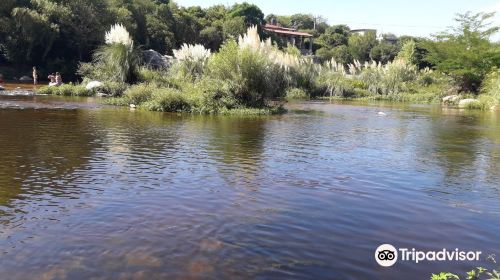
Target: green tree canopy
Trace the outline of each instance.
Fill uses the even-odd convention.
[[[240,4],[236,4],[232,6],[228,14],[228,18],[244,17],[244,21],[247,26],[256,25],[260,25],[264,23],[264,14],[258,6],[245,2]]]
[[[499,30],[499,26],[493,26],[488,22],[494,15],[494,13],[478,13],[474,14],[469,12],[464,14],[458,14],[456,20],[457,25],[450,30],[434,36],[434,40],[425,42],[424,46],[428,51],[425,59],[430,63],[438,70],[453,76],[462,91],[470,91],[477,92],[485,75],[495,67],[500,66],[500,47],[498,43],[492,43],[489,38]]]
[[[348,42],[349,51],[352,57],[362,62],[370,60],[370,53],[373,47],[375,47],[378,43],[376,39],[376,32],[369,31],[364,34],[360,34],[356,33],[350,36]]]

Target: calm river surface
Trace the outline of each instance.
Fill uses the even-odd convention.
[[[396,106],[311,103],[292,105],[290,113],[281,116],[261,117],[194,116],[133,111],[97,105],[88,99],[71,100],[48,97],[22,97],[2,96],[0,100],[0,278],[5,279],[300,279],[429,279],[431,272],[448,271],[461,273],[478,265],[495,268],[485,257],[495,253],[500,260],[500,112],[467,112],[433,106]],[[382,243],[423,250],[458,249],[483,251],[480,262],[399,262],[391,268],[382,268],[375,262],[374,251]]]

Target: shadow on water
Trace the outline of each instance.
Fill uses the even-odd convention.
[[[77,170],[85,167],[91,157],[92,151],[96,146],[96,138],[92,131],[88,129],[88,118],[79,111],[40,111],[0,110],[0,130],[2,134],[0,141],[1,152],[0,157],[0,206],[3,212],[11,212],[13,206],[13,201],[21,201],[25,198],[39,197],[41,199],[53,196],[58,197],[77,197],[81,190],[77,187],[79,178]],[[3,213],[1,220],[6,219]]]
[[[218,172],[226,182],[229,185],[236,187],[244,187],[252,190],[256,190],[257,184],[255,184],[261,167],[260,163],[262,159],[266,130],[267,117],[227,117],[209,118],[203,121],[205,127],[209,124],[212,135],[209,141],[211,146],[210,151],[212,155],[220,160],[219,170]]]
[[[443,172],[443,181],[442,188],[436,192],[443,194],[453,193],[455,198],[463,199],[462,204],[473,204],[477,198],[477,194],[499,197],[500,191],[499,187],[500,175],[496,170],[500,170],[500,124],[497,113],[491,112],[471,112],[456,110],[444,109],[440,114],[432,115],[433,119],[430,128],[426,134],[432,144],[430,147],[439,167]]]

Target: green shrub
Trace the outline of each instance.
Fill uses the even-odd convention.
[[[160,86],[172,86],[172,78],[170,73],[166,70],[156,70],[150,69],[146,67],[141,67],[138,71],[138,81],[144,83],[154,83]]]
[[[489,110],[490,109],[498,104],[498,100],[493,96],[487,95],[480,95],[477,102],[467,104],[466,108],[469,109]]]
[[[232,89],[229,83],[219,81],[219,80],[207,78],[204,78],[194,84],[192,88],[184,88],[183,90],[187,95],[189,90],[192,94],[193,104],[193,111],[200,113],[216,113],[223,109],[230,109],[236,106],[238,102],[235,99],[232,93]]]
[[[287,85],[285,71],[282,66],[272,63],[265,53],[246,47],[240,48],[234,40],[230,40],[225,43],[217,54],[212,55],[208,61],[207,68],[207,73],[208,77],[227,83],[231,89],[232,97],[241,105],[247,107],[265,107],[266,100],[278,97],[283,95]]]
[[[334,66],[334,67],[325,68],[320,74],[317,81],[319,85],[326,89],[328,94],[331,98],[335,96],[344,97],[353,97],[354,90],[353,81],[348,77],[343,69],[343,66],[338,66],[340,69]]]
[[[289,100],[305,100],[309,99],[309,97],[307,93],[302,89],[298,88],[289,88],[287,91],[286,95],[286,99]]]
[[[128,101],[128,105],[129,104],[139,105],[151,99],[154,91],[158,89],[158,87],[154,84],[140,84],[132,86],[125,91],[123,95],[124,99]]]
[[[151,111],[176,112],[190,112],[191,107],[185,95],[181,92],[177,90],[168,88],[161,89],[155,90],[149,101],[145,102],[142,106],[144,108]]]
[[[462,108],[467,109],[476,109],[481,110],[485,109],[486,105],[478,100],[475,100],[475,101],[464,104],[466,105]]]
[[[484,81],[482,86],[481,91],[482,94],[490,96],[496,100],[496,104],[500,104],[500,69],[495,69],[487,75]]]
[[[36,92],[39,94],[57,95],[66,96],[92,96],[92,92],[87,90],[83,86],[79,85],[74,85],[70,83],[71,84],[65,84],[58,86],[46,86],[39,88]]]
[[[333,58],[333,54],[332,50],[328,47],[322,47],[316,51],[316,56],[319,60],[323,62],[331,60]]]
[[[383,68],[384,73],[380,82],[382,91],[385,94],[397,94],[408,90],[408,83],[416,80],[417,76],[417,70],[415,65],[409,64],[402,60],[396,60],[391,63],[386,64]]]
[[[88,90],[84,87],[80,85],[73,87],[73,96],[93,96],[94,94],[93,92]]]
[[[287,47],[283,51],[289,54],[297,57],[301,55],[301,53],[299,49],[295,46],[293,44],[287,43]]]
[[[55,95],[56,93],[55,87],[44,86],[39,88],[36,91],[37,94],[51,95]]]
[[[319,73],[320,69],[320,65],[315,63],[312,58],[302,58],[297,59],[297,62],[286,71],[287,79],[289,80],[288,85],[294,87],[306,89],[308,91],[313,91],[317,85],[316,84],[316,79]]]
[[[127,89],[128,89],[128,85],[124,83],[118,82],[105,82],[103,86],[97,89],[92,90],[95,93],[100,92],[113,97],[117,97],[122,96]]]

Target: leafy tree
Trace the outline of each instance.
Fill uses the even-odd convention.
[[[315,25],[315,20],[313,16],[309,14],[295,14],[290,17],[291,23],[291,24],[294,28],[301,29],[314,29]]]
[[[393,60],[397,55],[399,50],[397,46],[386,42],[381,42],[381,43],[373,47],[370,52],[370,58],[375,61],[380,62],[384,64],[389,62]]]
[[[348,44],[349,29],[347,26],[343,25],[335,25],[337,26],[328,27],[325,31],[325,33],[319,36],[318,41],[317,39],[318,44],[328,47],[334,47]]]
[[[332,58],[334,58],[338,63],[347,64],[353,61],[349,51],[348,47],[344,45],[342,45],[340,46],[334,47],[332,50]]]
[[[478,91],[485,76],[495,66],[500,65],[500,47],[498,43],[493,43],[488,39],[499,30],[498,26],[492,26],[488,21],[493,17],[495,13],[472,13],[468,12],[464,14],[458,14],[456,20],[457,26],[446,32],[435,35],[433,41],[427,41],[424,45],[428,52],[425,58],[427,61],[434,65],[436,69],[452,76],[462,91]]]
[[[222,45],[223,41],[223,32],[222,28],[218,28],[213,26],[211,26],[204,28],[200,33],[200,39],[204,44],[205,46],[213,51],[217,50]]]
[[[256,25],[260,25],[264,23],[264,14],[258,6],[245,2],[240,4],[236,4],[232,6],[228,14],[228,18],[232,18],[243,17],[245,22],[246,26]]]
[[[238,38],[238,36],[245,33],[247,29],[247,28],[244,17],[240,16],[241,17],[236,17],[228,19],[224,22],[223,27],[223,31],[224,37],[225,39],[230,38]]]
[[[349,51],[352,57],[360,61],[366,61],[370,59],[370,52],[373,47],[377,45],[376,32],[369,31],[362,35],[360,34],[353,34],[349,37],[348,42]]]
[[[292,21],[290,16],[281,16],[273,14],[270,14],[265,17],[265,21],[269,24],[271,24],[272,21],[275,20],[277,24],[281,26],[286,28],[290,28],[292,25]]]
[[[346,45],[341,45],[333,48],[331,48],[325,47],[318,50],[317,49],[316,55],[323,61],[332,60],[330,59],[335,59],[335,61],[344,65],[352,62],[352,58]]]
[[[416,64],[417,61],[416,44],[414,41],[410,40],[405,42],[402,46],[400,51],[397,55],[397,58],[403,60],[408,63],[412,64]]]

